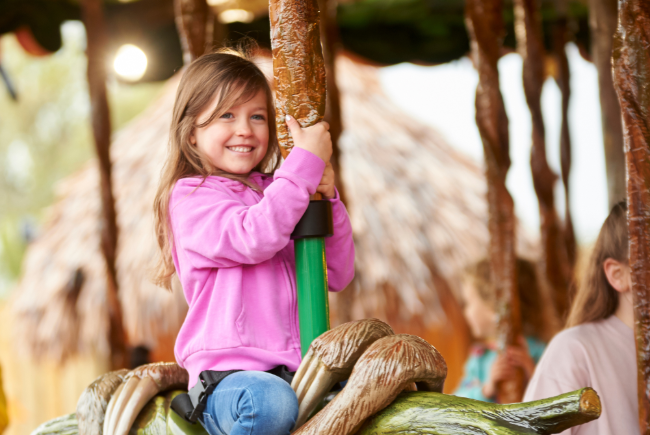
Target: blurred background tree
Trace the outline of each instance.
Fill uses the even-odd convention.
[[[12,285],[19,276],[23,254],[29,241],[38,234],[38,226],[45,209],[54,199],[57,181],[74,172],[95,155],[92,146],[89,116],[89,101],[86,76],[85,33],[83,25],[76,21],[68,21],[61,28],[63,43],[61,49],[51,55],[38,57],[28,54],[21,48],[13,34],[4,35],[0,39],[3,65],[17,93],[17,101],[13,100],[4,86],[0,86],[0,298],[6,297]],[[118,129],[138,114],[158,95],[162,82],[125,84],[112,77],[108,84],[113,130]]]

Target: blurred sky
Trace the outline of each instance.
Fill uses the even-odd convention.
[[[482,164],[483,154],[482,145],[475,121],[474,99],[478,76],[469,59],[464,58],[454,62],[434,67],[423,67],[410,64],[401,64],[380,69],[380,76],[386,92],[406,113],[433,126],[445,136],[450,144]],[[569,112],[570,131],[572,143],[572,165],[570,177],[570,207],[578,240],[582,244],[593,242],[608,212],[608,206],[597,77],[596,68],[580,56],[577,47],[571,44],[567,49],[571,72],[571,96]],[[522,61],[518,54],[510,54],[500,59],[499,66],[501,87],[509,119],[511,166],[506,184],[514,198],[517,214],[526,228],[534,234],[539,234],[539,211],[530,169],[531,129],[530,113],[525,101],[522,80]],[[561,117],[561,93],[552,78],[545,83],[542,100],[546,131],[547,157],[551,167],[559,176],[560,172],[559,142]],[[559,215],[564,216],[564,193],[562,183],[560,179],[556,184],[556,202]]]

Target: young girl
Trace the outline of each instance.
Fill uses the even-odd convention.
[[[585,274],[571,307],[567,322],[567,328],[552,339],[544,354],[526,391],[525,401],[540,399],[588,387],[594,388],[599,395],[602,405],[602,414],[598,420],[566,430],[563,435],[631,435],[640,434],[638,420],[636,348],[633,327],[633,311],[628,254],[628,238],[625,203],[619,203],[613,208],[602,227],[597,240]]]
[[[519,366],[523,370],[527,380],[531,378],[536,363],[541,356],[545,346],[543,342],[545,326],[543,312],[539,309],[542,305],[534,265],[526,260],[518,259],[516,263],[524,340],[522,336],[519,346],[512,346],[499,355],[496,344],[497,326],[497,303],[492,285],[489,260],[485,259],[479,262],[468,270],[463,284],[463,296],[465,304],[464,314],[474,338],[481,342],[472,348],[464,370],[464,375],[459,387],[453,394],[483,401],[495,402],[496,398],[496,386],[498,382],[512,377]]]
[[[301,360],[296,293],[294,245],[289,236],[308,206],[310,195],[319,192],[332,202],[334,236],[325,240],[330,291],[341,291],[352,280],[354,272],[354,250],[350,221],[334,187],[334,173],[329,163],[332,147],[327,124],[323,122],[303,130],[296,120],[287,116],[286,121],[296,146],[279,170],[280,160],[271,90],[264,76],[254,63],[233,51],[222,51],[201,57],[188,66],[179,84],[171,123],[170,150],[155,202],[156,226],[162,258],[157,274],[160,283],[168,287],[173,273],[178,273],[189,308],[175,344],[176,361],[189,372],[189,388],[196,384],[201,371],[235,372],[224,378],[209,397],[205,411],[199,419],[211,435],[232,434],[289,434],[294,425],[298,410],[297,398],[287,382],[267,372],[282,366],[295,372]]]

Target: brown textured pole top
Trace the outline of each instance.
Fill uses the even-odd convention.
[[[650,3],[646,0],[620,0],[619,5],[619,26],[615,36],[613,55],[615,82],[621,107],[624,131],[627,178],[628,221],[629,237],[629,262],[632,272],[632,289],[634,308],[638,377],[639,422],[642,435],[650,435],[650,49]]]
[[[271,0],[270,5],[271,39],[276,96],[275,100],[277,133],[282,155],[286,158],[294,145],[285,123],[285,114],[293,116],[304,128],[320,122],[325,115],[326,91],[326,76],[320,39],[319,12],[317,0]]]

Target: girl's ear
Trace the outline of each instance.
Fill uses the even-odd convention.
[[[608,257],[603,263],[603,268],[608,281],[613,288],[620,293],[626,293],[630,288],[630,270],[627,265]]]
[[[189,141],[191,145],[195,146],[196,144],[196,142],[195,129],[193,128],[189,136]]]

